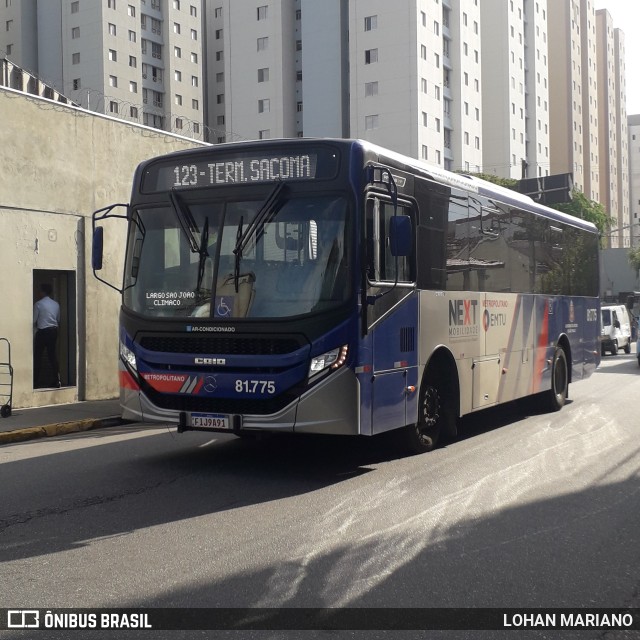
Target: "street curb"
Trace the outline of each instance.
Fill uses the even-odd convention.
[[[0,445],[4,444],[20,442],[47,437],[51,437],[90,430],[104,427],[115,426],[127,423],[118,416],[101,418],[95,420],[95,418],[57,423],[35,427],[24,428],[0,433]]]

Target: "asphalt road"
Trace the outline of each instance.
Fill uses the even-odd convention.
[[[570,387],[570,402],[557,414],[538,413],[536,402],[494,409],[464,420],[462,437],[426,455],[405,457],[390,440],[278,437],[254,443],[219,434],[175,434],[162,427],[117,427],[0,447],[0,607],[544,607],[640,607],[640,371],[635,355],[606,356],[597,374]],[[505,633],[449,632],[258,632],[173,632],[166,637],[331,638],[505,637]],[[636,638],[637,632],[537,632],[525,637]],[[32,635],[8,631],[6,637],[98,637],[98,632],[66,632]],[[138,637],[132,631],[103,637]]]

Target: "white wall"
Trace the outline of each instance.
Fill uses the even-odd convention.
[[[3,168],[3,178],[0,182],[0,290],[3,295],[3,312],[0,318],[0,336],[10,339],[14,369],[13,406],[26,407],[69,402],[79,399],[103,399],[115,397],[118,392],[117,365],[117,330],[120,299],[118,294],[93,278],[90,267],[91,241],[91,214],[95,210],[116,202],[129,202],[133,170],[142,159],[176,150],[201,146],[198,142],[98,115],[0,87],[0,112],[10,127],[0,125],[0,164]],[[32,315],[34,270],[70,271],[75,273],[77,294],[75,320],[79,379],[75,387],[52,391],[33,391]],[[123,260],[123,238],[116,233],[108,235],[105,253],[106,269],[115,274]]]

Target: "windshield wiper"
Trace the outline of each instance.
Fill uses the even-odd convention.
[[[169,195],[174,211],[182,229],[188,241],[190,249],[192,253],[200,253],[200,248],[195,235],[198,231],[197,225],[188,207],[184,204],[175,191],[170,191]]]
[[[238,285],[240,266],[240,262],[242,258],[243,252],[249,242],[252,235],[261,225],[260,233],[256,233],[256,244],[264,233],[264,226],[274,218],[283,199],[282,194],[285,187],[285,183],[279,180],[263,203],[250,223],[243,232],[243,220],[241,217],[238,228],[236,243],[233,253],[235,254],[234,281],[235,291],[238,292]]]
[[[209,227],[208,215],[204,221],[202,233],[201,234],[200,245],[198,249],[199,257],[199,262],[197,284],[196,291],[199,295],[205,270],[206,260],[209,256],[208,249]]]

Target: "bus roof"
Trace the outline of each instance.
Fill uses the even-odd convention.
[[[456,188],[497,200],[502,203],[517,207],[524,207],[538,214],[597,234],[597,228],[593,223],[535,202],[531,197],[474,176],[448,171],[438,166],[399,153],[361,139],[329,138],[272,138],[264,140],[254,140],[236,141],[172,152],[165,157],[206,154],[219,149],[256,146],[276,146],[284,144],[298,145],[308,143],[328,143],[343,147],[360,147],[363,152],[376,155],[378,159],[395,165],[397,169],[411,170],[429,179],[435,180]],[[141,168],[165,155],[148,159],[140,164]]]

